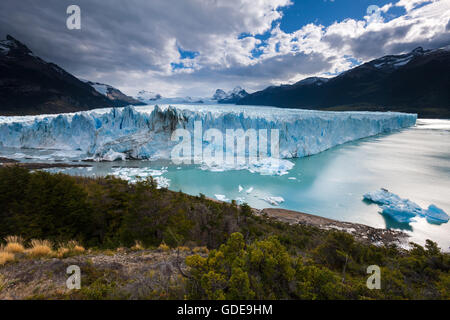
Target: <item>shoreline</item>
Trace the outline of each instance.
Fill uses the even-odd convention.
[[[278,208],[268,208],[260,209],[252,208],[254,215],[275,219],[280,222],[287,223],[291,225],[299,224],[316,227],[323,230],[334,230],[346,232],[354,236],[356,240],[378,246],[383,245],[395,245],[404,248],[407,246],[409,235],[401,231],[371,227],[363,224],[336,220],[298,211]],[[12,159],[0,157],[0,167],[18,166],[32,170],[40,169],[57,168],[88,167],[93,167],[90,165],[76,163],[72,164],[62,163],[40,163],[22,162]],[[222,201],[209,197],[205,197],[209,200],[222,203]]]
[[[333,230],[345,232],[351,234],[358,241],[378,246],[390,246],[394,245],[405,250],[408,246],[408,239],[410,236],[404,232],[396,230],[371,227],[367,225],[351,222],[343,221],[327,218],[312,214],[293,210],[278,208],[271,208],[257,209],[252,207],[253,214],[257,216],[273,219],[283,223],[294,225],[298,224],[316,227],[323,230]],[[209,197],[205,197],[209,200],[221,203],[228,203]]]
[[[260,210],[254,209],[258,215],[264,216],[286,223],[293,225],[298,224],[316,227],[323,230],[334,230],[346,232],[354,236],[357,241],[368,243],[378,246],[384,245],[386,246],[395,245],[401,248],[405,248],[408,244],[408,238],[411,237],[402,231],[372,227],[362,224],[337,220],[297,211],[278,208],[266,208]]]

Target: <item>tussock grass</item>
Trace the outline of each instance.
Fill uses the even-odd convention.
[[[52,249],[53,245],[52,244],[49,240],[44,240],[35,239],[31,240],[31,247],[27,251],[31,256],[36,257],[48,257],[53,255],[54,253]]]
[[[15,254],[16,253],[21,253],[25,251],[25,249],[23,243],[24,242],[22,238],[19,236],[8,236],[4,239],[7,243],[5,247],[4,246],[4,251]]]
[[[185,246],[178,246],[177,249],[178,250],[182,252],[184,251],[185,252],[190,252],[191,250],[189,247]]]
[[[0,265],[3,265],[9,262],[14,261],[15,257],[16,256],[12,253],[5,251],[0,251]]]
[[[69,256],[70,250],[68,248],[64,247],[59,247],[56,253],[56,256],[59,258],[63,258],[67,256],[68,254]]]
[[[158,248],[158,250],[165,252],[169,251],[170,249],[170,248],[164,241],[162,242],[161,243]]]
[[[83,253],[87,250],[75,240],[71,240],[66,243],[60,243],[57,250],[56,255],[59,258],[68,257],[66,256],[73,255],[78,255]]]
[[[74,240],[72,240],[68,242],[67,246],[70,251],[76,254],[80,254],[85,252],[85,248],[76,241]]]
[[[137,251],[142,250],[144,250],[145,249],[142,242],[141,241],[137,241],[136,239],[135,244],[132,248],[131,246],[131,250]]]

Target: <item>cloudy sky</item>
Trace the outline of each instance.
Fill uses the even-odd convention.
[[[82,1],[48,0],[1,0],[0,5],[0,38],[10,34],[26,44],[35,54],[48,61],[54,62],[79,77],[110,84],[133,96],[142,89],[159,93],[166,97],[177,96],[211,96],[216,88],[231,89],[238,84],[251,92],[268,86],[294,82],[309,76],[331,76],[364,62],[383,55],[407,52],[418,46],[436,48],[450,45],[450,0],[205,0],[86,0]],[[66,26],[66,8],[75,3],[81,8],[81,30],[68,30]]]

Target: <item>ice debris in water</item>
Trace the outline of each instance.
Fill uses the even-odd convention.
[[[231,200],[227,199],[225,195],[219,194],[215,194],[215,197],[220,201],[222,201],[226,202]]]
[[[262,199],[263,200],[267,202],[272,205],[277,206],[284,202],[284,198],[275,196],[268,196]]]
[[[382,213],[389,216],[398,222],[403,223],[407,223],[412,221],[414,217],[418,216],[421,217],[425,217],[429,223],[445,223],[449,221],[449,216],[441,209],[434,205],[430,205],[427,209],[423,209],[418,205],[408,199],[403,199],[383,188],[371,193],[364,194],[363,198],[371,202],[378,204],[382,210]]]
[[[168,188],[170,185],[170,179],[161,176],[167,172],[167,167],[163,167],[159,170],[157,169],[145,168],[147,167],[140,168],[121,167],[117,168],[112,168],[112,175],[119,178],[130,182],[131,183],[135,183],[146,179],[151,176],[157,184],[157,189],[164,188]]]

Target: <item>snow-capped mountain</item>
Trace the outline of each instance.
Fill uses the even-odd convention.
[[[216,100],[216,101],[224,99],[227,97],[227,93],[223,90],[221,89],[217,89],[214,94],[212,98],[212,100]]]
[[[93,87],[96,91],[105,96],[118,106],[131,105],[144,105],[144,103],[131,97],[126,95],[116,88],[110,85],[97,82],[79,79]]]
[[[225,92],[225,91],[221,89],[217,89],[212,98],[212,100],[214,100],[218,102],[219,103],[227,104],[232,104],[247,96],[248,94],[244,89],[239,86],[237,86],[232,90],[228,92]]]
[[[249,105],[265,105],[282,107],[329,110],[340,110],[397,111],[418,113],[420,117],[439,118],[450,118],[450,46],[432,50],[426,50],[420,47],[406,54],[385,56],[368,62],[344,72],[333,78],[307,78],[292,85],[272,86],[249,95],[239,100],[236,104]]]
[[[163,97],[159,94],[154,92],[143,90],[140,90],[136,96],[136,99],[146,104],[150,104],[153,102],[158,100],[162,98]]]
[[[151,92],[152,91],[140,90],[136,96],[136,99],[146,104],[195,104],[204,104],[202,103],[212,104],[217,103],[210,99],[206,98],[186,96],[187,97],[164,97],[157,93]]]

